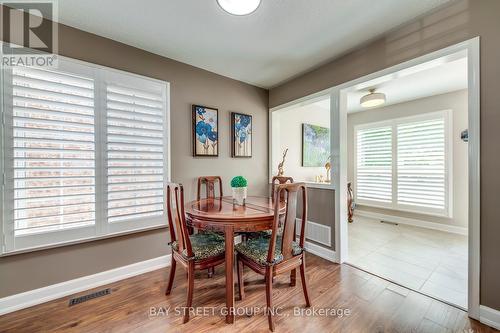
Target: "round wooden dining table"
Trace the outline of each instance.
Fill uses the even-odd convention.
[[[197,200],[187,203],[185,207],[185,211],[188,225],[203,230],[224,232],[225,237],[226,299],[227,314],[226,317],[226,323],[234,323],[234,235],[238,232],[251,232],[267,230],[271,229],[274,217],[274,203],[272,198],[264,197],[248,196],[245,205],[235,205],[231,197],[222,197]],[[285,202],[280,202],[280,215],[285,206]]]

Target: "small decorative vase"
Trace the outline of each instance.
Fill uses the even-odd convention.
[[[241,205],[245,205],[245,203],[247,195],[247,187],[233,187],[232,190],[233,204]]]

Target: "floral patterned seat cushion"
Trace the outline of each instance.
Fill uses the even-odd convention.
[[[246,237],[249,238],[255,238],[266,237],[270,237],[271,235],[271,230],[265,230],[263,231],[253,232],[249,232],[245,233]]]
[[[265,237],[250,238],[246,241],[236,245],[235,247],[236,251],[249,258],[261,265],[267,265],[267,259],[269,248],[270,238],[269,236]],[[281,246],[282,238],[278,236],[277,239],[274,259],[274,263],[278,263],[283,260],[283,256],[281,252]],[[304,251],[297,242],[293,241],[292,244],[292,253],[294,256],[299,255]]]
[[[195,261],[206,259],[206,258],[218,256],[224,253],[225,249],[225,244],[224,237],[214,233],[198,233],[189,236],[190,239]],[[177,241],[173,241],[171,245],[174,251],[178,251],[179,249]],[[187,252],[186,250],[182,250],[182,255],[188,259]]]

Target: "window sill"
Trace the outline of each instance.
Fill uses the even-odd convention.
[[[82,239],[71,241],[54,244],[35,247],[22,249],[3,253],[0,254],[0,258],[10,256],[27,253],[45,250],[85,243],[91,242],[123,236],[127,235],[140,233],[159,229],[168,228],[168,226],[164,224],[160,225],[154,226],[133,230],[130,230],[106,235]]]

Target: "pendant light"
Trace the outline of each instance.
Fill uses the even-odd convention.
[[[360,103],[362,107],[368,108],[382,105],[386,102],[386,98],[385,94],[381,93],[376,93],[374,88],[369,90],[370,93],[364,96],[360,99]]]

